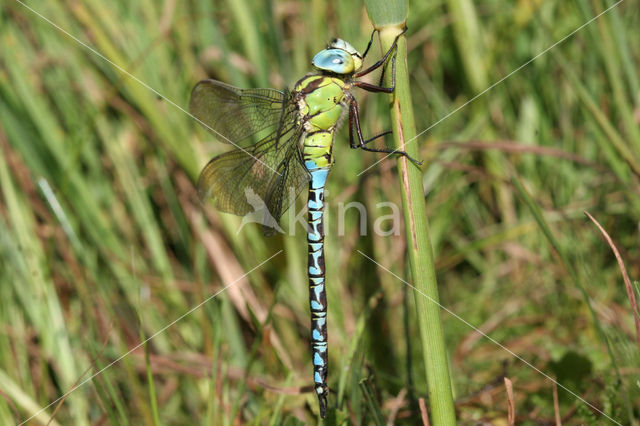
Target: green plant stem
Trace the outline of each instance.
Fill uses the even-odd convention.
[[[455,425],[455,416],[448,363],[444,338],[441,322],[439,299],[432,250],[429,235],[424,194],[420,169],[403,156],[398,156],[399,176],[401,184],[403,210],[407,243],[415,300],[426,374],[431,415],[434,425]],[[405,145],[405,141],[412,139],[416,134],[408,77],[405,36],[401,36],[398,41],[395,91],[390,97],[390,108],[395,148],[406,152],[414,158],[418,158],[418,146],[415,140]],[[383,52],[390,48],[396,36],[403,30],[400,26],[380,28],[380,36]]]

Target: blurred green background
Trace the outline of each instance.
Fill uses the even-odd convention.
[[[288,87],[310,70],[310,58],[336,35],[364,50],[372,29],[363,6],[355,2],[239,0],[221,1],[31,1],[27,5],[114,63],[99,57],[14,0],[1,0],[0,19],[0,424],[18,423],[48,407],[29,423],[76,424],[297,424],[316,422],[317,402],[312,392],[306,269],[306,238],[299,226],[295,236],[263,237],[260,226],[252,223],[237,231],[241,218],[222,214],[198,202],[193,185],[204,163],[226,149],[177,107],[186,108],[192,86],[207,76],[242,87]],[[627,424],[640,417],[640,358],[632,311],[614,255],[584,211],[590,212],[614,239],[632,279],[640,274],[639,226],[640,124],[640,9],[634,0],[627,0],[418,138],[442,304],[617,421]],[[362,251],[401,277],[407,278],[403,236],[379,236],[373,232],[374,219],[390,213],[380,202],[401,204],[393,158],[357,176],[380,156],[350,149],[345,128],[333,148],[337,163],[328,180],[327,268],[330,348],[329,384],[332,389],[330,422],[416,424],[426,389],[411,289],[358,253]],[[424,130],[607,8],[613,0],[433,1],[412,2],[408,22],[409,66],[418,131]],[[605,423],[608,419],[560,388],[555,409],[553,383],[446,311],[442,312],[459,423],[507,423],[507,396],[501,377],[512,380],[518,424],[552,423],[557,413],[565,424]],[[356,92],[366,134],[390,129],[385,96]],[[338,232],[338,207],[354,200],[368,207],[364,236],[356,209],[348,211],[343,232]],[[108,365],[107,369],[51,407],[49,403]],[[233,285],[186,316],[180,317],[229,284]],[[368,61],[381,53],[376,41]]]

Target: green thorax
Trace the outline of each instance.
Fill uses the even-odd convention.
[[[323,75],[311,75],[303,78],[295,86],[294,90],[296,94],[301,119],[305,127],[305,132],[310,133],[316,130],[333,130],[341,117],[347,89],[347,85],[342,79]]]
[[[339,78],[323,75],[311,75],[303,78],[295,86],[294,91],[298,105],[299,117],[304,128],[305,134],[303,152],[306,161],[313,161],[316,167],[330,167],[332,163],[332,147],[334,134],[344,110],[348,88],[348,84]]]

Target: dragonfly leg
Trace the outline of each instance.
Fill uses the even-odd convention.
[[[372,141],[379,138],[392,133],[392,130],[385,131],[374,136],[368,139],[364,140],[359,124],[359,118],[357,112],[352,114],[352,108],[350,105],[349,120],[349,134],[350,146],[352,149],[356,149],[367,144]],[[358,142],[356,142],[353,135],[354,127],[358,135]],[[358,125],[356,127],[355,122],[357,121]],[[355,98],[351,100],[355,103]]]
[[[358,136],[358,143],[355,142],[353,134],[353,130],[355,126],[353,117],[357,115],[351,113],[351,109],[350,107],[349,120],[349,126],[350,148],[355,149],[359,148],[363,145],[365,145],[374,140],[384,136],[393,132],[388,130],[378,134],[368,139],[364,140],[361,133],[361,130]],[[359,124],[359,118],[358,121]]]
[[[391,58],[392,72],[392,81],[390,87],[386,87],[382,86],[382,81],[386,68],[384,66],[381,76],[379,84],[377,85],[359,81],[356,81],[352,83],[355,86],[361,88],[370,92],[377,92],[392,93],[395,89],[395,74],[396,56],[397,52],[395,52]]]
[[[403,31],[395,37],[394,41],[389,49],[380,60],[366,69],[355,74],[353,78],[357,78],[368,74],[372,72],[385,64],[390,54],[396,50],[397,42],[400,36],[406,32],[407,28],[405,27]],[[369,50],[373,39],[373,36],[376,30],[375,29],[365,53]]]
[[[359,148],[366,151],[393,154],[398,154],[404,156],[416,165],[421,166],[422,162],[415,159],[405,152],[406,151],[384,148],[370,148],[366,146],[366,144],[382,136],[392,133],[390,130],[381,133],[371,138],[365,140],[363,136],[359,120],[359,111],[357,101],[352,96],[349,105],[349,117],[350,139],[350,145],[352,149]],[[357,144],[353,139],[353,130],[355,129],[358,141]]]
[[[372,32],[370,39],[366,48],[362,56],[363,61],[366,57],[368,53],[373,42],[373,40],[375,33],[379,30],[375,29]]]
[[[396,48],[391,59],[392,63],[392,86],[391,86],[394,90],[395,86],[395,63],[397,55],[397,45]],[[379,87],[383,87],[383,83],[385,74],[388,66],[384,66],[382,69],[380,76],[378,85]],[[394,45],[397,41],[398,37],[406,32],[406,27],[405,30],[395,38],[394,43]]]

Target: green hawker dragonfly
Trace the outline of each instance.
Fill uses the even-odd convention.
[[[196,85],[191,94],[190,109],[193,115],[213,134],[238,148],[212,159],[202,171],[197,185],[200,198],[213,200],[214,205],[221,211],[243,216],[255,212],[257,199],[276,223],[295,199],[304,186],[308,186],[308,268],[311,320],[311,342],[315,389],[318,397],[321,417],[325,418],[327,407],[327,305],[325,287],[324,241],[323,218],[325,181],[334,161],[332,153],[334,137],[343,116],[348,112],[351,148],[403,155],[415,163],[421,164],[402,151],[371,148],[366,145],[389,131],[365,140],[360,127],[358,105],[350,89],[357,87],[368,91],[391,93],[395,86],[395,61],[398,36],[391,47],[378,62],[362,71],[363,61],[373,42],[374,31],[363,56],[344,40],[335,39],[312,59],[312,65],[318,70],[298,80],[292,91],[269,89],[240,89],[215,80],[203,80]],[[382,87],[382,76],[378,85],[356,80],[379,68],[384,66],[390,58],[392,66],[392,83],[390,87]]]

